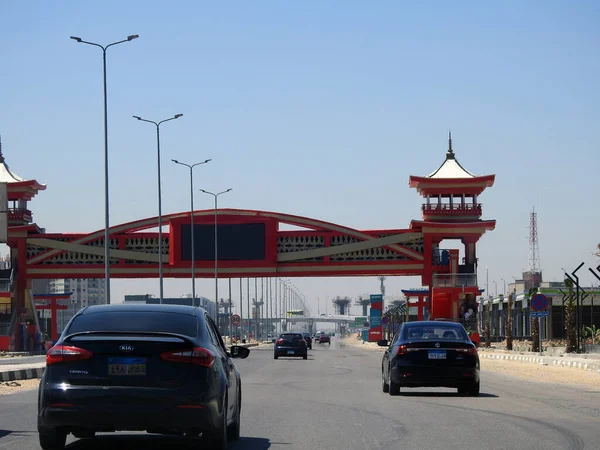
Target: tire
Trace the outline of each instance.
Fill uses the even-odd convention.
[[[276,360],[278,359],[278,355],[275,354],[274,357],[275,361]]]
[[[207,436],[208,446],[211,450],[227,450],[228,444],[227,410],[227,398],[225,398],[223,409],[222,418],[220,426]]]
[[[39,431],[39,439],[40,447],[44,450],[61,450],[65,448],[66,443],[67,433],[54,429],[52,430]]]
[[[304,356],[303,354],[303,359],[306,360],[307,360],[307,354],[305,354]]]
[[[396,396],[400,394],[400,385],[396,383],[394,383],[391,379],[391,370],[389,370],[388,379],[388,391],[390,396]]]
[[[227,436],[229,440],[236,441],[240,439],[241,417],[241,392],[239,392],[237,405],[236,412],[236,417],[235,422],[228,426],[227,432]]]
[[[479,396],[480,392],[480,383],[478,382],[473,384],[467,389],[467,392],[466,392],[468,396],[477,397]]]
[[[388,393],[389,391],[389,384],[385,382],[383,369],[382,367],[382,390],[384,393]]]

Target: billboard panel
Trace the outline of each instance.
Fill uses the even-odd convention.
[[[368,342],[377,342],[383,338],[383,329],[381,323],[382,316],[383,298],[382,294],[372,294],[370,297],[370,318],[369,323]]]

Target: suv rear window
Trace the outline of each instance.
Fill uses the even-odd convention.
[[[103,312],[82,314],[76,317],[67,330],[67,334],[90,331],[127,332],[159,332],[174,333],[192,337],[196,337],[198,330],[198,317],[188,314],[170,313],[150,311],[116,311],[114,312]]]

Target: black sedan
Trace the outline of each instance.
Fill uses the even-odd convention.
[[[308,356],[306,341],[301,333],[282,333],[275,342],[274,349],[274,359],[278,359],[280,357],[301,357],[306,360]]]
[[[312,348],[312,339],[310,333],[305,332],[304,334],[303,332],[303,337],[306,342],[307,346],[307,347],[310,351]]]
[[[251,351],[245,347],[233,346],[227,350],[215,324],[204,309],[185,306],[159,305],[117,305],[89,306],[78,312],[69,323],[54,347],[46,353],[46,368],[39,387],[37,423],[40,443],[43,450],[64,448],[67,435],[71,433],[78,438],[93,437],[96,432],[113,432],[122,430],[145,431],[151,433],[202,436],[212,449],[226,449],[228,439],[236,440],[240,438],[241,380],[232,358],[246,358]]]
[[[382,365],[382,378],[383,392],[387,392],[391,395],[399,395],[401,387],[442,387],[457,388],[459,393],[478,397],[480,390],[480,363],[476,346],[471,342],[465,329],[461,324],[452,322],[426,321],[424,322],[408,322],[403,324],[390,344],[387,340],[380,340],[377,345],[388,347],[383,356]]]

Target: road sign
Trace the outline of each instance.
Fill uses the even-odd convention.
[[[536,318],[547,317],[548,315],[548,311],[540,311],[536,312],[532,312],[531,315],[532,318]]]
[[[232,324],[237,325],[239,325],[241,322],[241,317],[239,315],[235,314],[231,316],[231,320]]]
[[[546,296],[543,294],[537,294],[532,297],[531,304],[532,308],[536,311],[541,311],[546,309],[548,305],[548,301]]]

